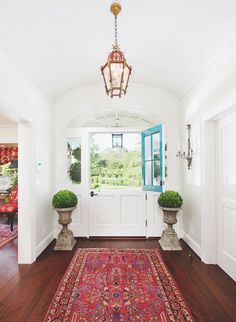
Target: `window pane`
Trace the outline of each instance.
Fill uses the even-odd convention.
[[[81,139],[79,138],[68,138],[67,143],[67,150],[68,170],[68,175],[72,183],[76,184],[80,184],[81,182]]]
[[[145,185],[150,185],[148,186],[152,185],[152,175],[151,171],[152,169],[151,164],[152,166],[152,161],[146,161],[145,164]]]
[[[144,141],[145,147],[145,160],[149,160],[153,159],[151,157],[151,135],[147,135],[149,136],[145,136],[144,139],[145,143]]]
[[[160,132],[153,134],[153,150],[154,160],[160,160]]]
[[[153,185],[156,186],[160,186],[161,184],[160,169],[160,160],[156,160],[158,161],[154,161],[154,174]]]

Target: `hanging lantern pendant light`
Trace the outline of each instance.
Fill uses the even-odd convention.
[[[110,8],[111,11],[114,15],[115,39],[114,44],[112,48],[112,52],[109,55],[107,61],[105,65],[101,67],[101,71],[103,76],[106,92],[111,98],[115,96],[121,97],[122,94],[126,95],[129,80],[132,69],[132,67],[128,65],[125,58],[123,53],[120,49],[118,44],[117,31],[117,16],[121,10],[121,5],[117,3],[113,3]]]

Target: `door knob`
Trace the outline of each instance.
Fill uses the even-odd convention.
[[[92,197],[99,194],[95,193],[93,192],[95,191],[91,191],[90,194],[91,198]]]

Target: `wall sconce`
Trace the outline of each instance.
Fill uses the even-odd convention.
[[[193,151],[191,145],[190,133],[191,131],[191,125],[189,124],[187,124],[188,137],[187,142],[187,152],[183,151],[182,153],[180,149],[179,150],[176,156],[187,160],[187,165],[188,169],[190,169],[192,164],[192,159]]]

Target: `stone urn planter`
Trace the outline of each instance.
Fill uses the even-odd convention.
[[[158,203],[163,212],[164,216],[163,220],[167,225],[167,229],[163,230],[161,238],[159,242],[163,250],[170,251],[181,251],[182,249],[181,245],[180,244],[179,239],[177,234],[173,228],[173,225],[177,223],[177,214],[183,203],[182,197],[177,193],[179,192],[171,191],[166,191],[160,195],[158,199]]]
[[[177,223],[177,213],[180,208],[168,208],[160,207],[163,211],[164,216],[163,221],[169,226],[164,230],[163,230],[161,238],[159,242],[163,250],[177,251],[182,250],[177,233],[175,231],[172,226]]]
[[[69,208],[53,208],[58,212],[59,218],[58,223],[64,226],[58,235],[58,236],[54,250],[72,250],[76,243],[76,241],[71,230],[68,229],[68,224],[72,223],[72,218],[71,218],[73,210],[77,208],[76,207],[73,207]]]
[[[53,199],[52,204],[54,208],[57,212],[59,216],[59,218],[58,223],[62,225],[63,227],[58,236],[54,250],[72,250],[76,243],[76,241],[71,230],[68,229],[68,225],[72,222],[72,213],[75,208],[76,210],[76,207],[78,200],[76,195],[72,192],[68,190],[61,190],[54,195]]]

